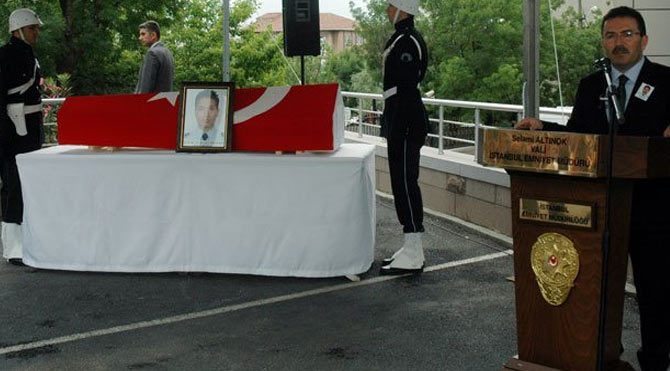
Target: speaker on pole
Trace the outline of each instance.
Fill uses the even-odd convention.
[[[320,36],[319,7],[318,0],[283,0],[283,20],[284,42],[284,50],[286,57],[311,55],[315,56],[320,54]]]

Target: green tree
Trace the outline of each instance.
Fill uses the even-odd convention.
[[[365,60],[362,56],[362,47],[358,46],[353,46],[338,53],[334,54],[329,58],[327,58],[325,68],[328,72],[328,78],[332,81],[339,81],[341,90],[348,91],[353,90],[353,83],[352,78],[367,68]],[[375,90],[364,90],[367,91],[376,91],[377,86],[374,86]]]
[[[223,35],[221,2],[217,0],[193,0],[184,12],[180,23],[173,24],[167,32],[166,40],[173,49],[176,65],[175,81],[218,81],[222,80],[223,62]],[[258,6],[258,0],[239,0],[232,4],[230,16],[230,40],[231,46],[230,77],[240,87],[268,86],[286,84],[286,66],[281,53],[281,46],[274,36],[267,32],[257,33],[249,24],[252,16]]]
[[[429,71],[421,87],[425,90],[434,90],[437,98],[463,100],[473,100],[517,104],[521,103],[523,39],[523,0],[423,0],[421,4],[422,13],[416,18],[417,27],[423,35],[429,48]],[[595,21],[582,23],[581,18],[573,9],[565,8],[563,0],[557,0],[552,3],[554,10],[560,8],[564,11],[562,17],[554,20],[562,87],[565,104],[572,104],[579,80],[590,71],[592,62],[599,54],[599,16]],[[369,0],[367,11],[355,8],[353,13],[358,23],[358,30],[366,42],[362,48],[364,57],[371,74],[380,79],[381,55],[385,41],[393,31],[388,21],[385,10],[387,3],[383,0]],[[541,104],[551,106],[559,104],[558,86],[548,3],[541,2],[541,59],[540,64],[541,86]]]
[[[223,32],[222,27],[223,10],[219,0],[169,0],[143,1],[119,0],[113,1],[57,0],[24,1],[18,0],[7,0],[0,8],[0,25],[6,30],[9,13],[18,7],[29,7],[38,12],[45,24],[36,50],[45,76],[53,76],[59,73],[69,73],[74,95],[120,93],[127,93],[134,90],[138,72],[145,50],[137,40],[138,25],[149,19],[157,20],[161,26],[161,38],[173,52],[175,59],[175,89],[184,81],[220,81],[222,77]],[[230,18],[231,58],[231,77],[241,86],[255,86],[287,84],[286,62],[281,55],[281,42],[266,33],[256,33],[247,25],[258,6],[258,0],[239,0],[232,3]]]
[[[386,0],[369,0],[367,4],[367,9],[365,10],[359,7],[352,7],[352,13],[357,23],[356,30],[363,38],[365,41],[360,49],[364,58],[366,67],[369,69],[369,74],[373,76],[377,81],[381,81],[381,55],[388,37],[393,33],[393,28],[387,19],[386,10],[388,4]]]
[[[588,22],[581,22],[581,16],[570,6],[565,12],[561,18],[555,21],[556,36],[563,100],[565,105],[573,105],[579,80],[594,70],[592,66],[594,60],[602,56],[600,41],[600,22],[602,15],[601,11],[596,11],[591,18],[596,20]],[[545,106],[556,106],[560,104],[555,60],[548,16],[542,22],[541,57],[540,75],[541,79],[541,104]]]
[[[56,74],[57,68],[56,69],[57,61],[61,53],[57,52],[60,47],[60,43],[62,31],[62,19],[60,16],[60,9],[56,1],[35,1],[5,0],[0,6],[0,32],[6,36],[1,38],[3,44],[9,38],[8,29],[8,19],[11,12],[16,9],[24,7],[28,7],[36,11],[45,24],[35,51],[39,59],[43,75],[48,76],[52,76]]]
[[[153,19],[159,22],[164,29],[179,15],[178,12],[190,3],[184,0],[161,0],[149,2],[139,2],[134,0],[100,1],[72,0],[58,0],[62,20],[61,47],[57,56],[57,71],[71,73],[75,92],[104,93],[133,90],[141,56],[134,57],[126,51],[133,50],[138,51],[142,48],[137,41],[137,25],[148,19]],[[134,62],[135,68],[132,73],[128,62]]]
[[[221,22],[222,18],[221,1],[213,0],[196,0],[189,2],[188,7],[179,13],[179,20],[166,29],[163,39],[166,44],[171,50],[175,59],[175,90],[184,81],[220,81],[222,77],[222,43],[223,43]]]

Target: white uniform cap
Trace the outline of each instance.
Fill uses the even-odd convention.
[[[34,25],[42,25],[42,22],[35,12],[29,9],[25,8],[21,8],[13,11],[9,17],[9,33],[15,31],[27,26]]]
[[[393,5],[400,10],[412,15],[417,15],[419,10],[419,0],[387,0],[389,4]]]

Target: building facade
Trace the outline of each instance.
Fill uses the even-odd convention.
[[[670,34],[670,23],[666,21],[670,18],[670,0],[567,0],[564,6],[571,6],[578,10],[580,10],[589,18],[592,9],[596,7],[601,10],[603,14],[613,7],[622,6],[628,6],[636,9],[642,14],[645,19],[647,27],[647,33],[649,36],[649,43],[645,51],[645,55],[655,62],[670,65],[670,40],[666,35]]]
[[[350,46],[363,44],[363,40],[355,31],[355,21],[348,18],[339,16],[331,13],[320,13],[319,21],[320,25],[320,34],[322,43],[329,45],[335,52],[339,52]],[[280,34],[283,30],[282,13],[277,12],[275,13],[267,13],[259,16],[253,26],[257,32],[265,32],[268,30],[274,34]]]

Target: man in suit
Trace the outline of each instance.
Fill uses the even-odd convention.
[[[670,281],[667,275],[667,265],[670,260],[668,213],[670,209],[670,197],[666,194],[670,188],[670,180],[636,181],[633,194],[633,205],[629,251],[632,263],[640,315],[642,346],[637,354],[642,370],[666,371],[670,363]],[[670,68],[650,61],[642,54],[648,43],[645,22],[639,12],[628,7],[617,7],[607,12],[602,22],[602,46],[605,54],[612,62],[611,79],[624,112],[625,122],[617,128],[618,134],[623,135],[670,137]],[[606,111],[601,96],[605,96],[606,80],[603,72],[596,72],[582,79],[578,88],[572,114],[566,126],[541,121],[536,118],[524,118],[514,128],[521,129],[565,131],[585,133],[607,134],[609,130],[608,117],[613,114]]]
[[[148,49],[139,73],[139,80],[134,93],[165,92],[172,91],[174,76],[174,60],[171,52],[160,40],[160,28],[157,22],[153,21],[149,21],[142,23],[139,27],[139,41]]]

